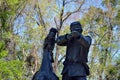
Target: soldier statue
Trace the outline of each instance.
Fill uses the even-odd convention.
[[[88,54],[91,43],[92,40],[90,36],[84,36],[82,33],[83,31],[81,23],[77,21],[73,22],[70,25],[70,29],[71,33],[70,34],[66,34],[58,37],[56,41],[56,43],[60,46],[64,46],[68,47],[66,49],[66,55],[64,63],[63,62],[64,67],[62,71],[62,80],[87,80],[86,76],[90,74],[88,64],[87,66],[88,58]]]

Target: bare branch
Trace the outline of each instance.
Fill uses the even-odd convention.
[[[69,18],[67,17],[69,17],[73,14],[79,12],[80,12],[81,8],[83,5],[85,1],[86,0],[83,0],[81,4],[78,8],[78,9],[75,10],[75,11],[67,13],[66,17],[63,19],[63,22]]]
[[[23,8],[19,11],[18,10],[18,14],[15,16],[14,20],[16,20],[25,8],[27,3],[22,2],[24,3],[24,4]],[[16,9],[16,13],[17,11],[20,6]],[[23,5],[23,4],[22,3],[22,5]]]
[[[61,13],[60,14],[60,25],[58,29],[60,30],[63,24],[63,17],[65,4],[65,0],[63,0]]]
[[[62,56],[60,60],[59,59],[58,64],[60,64],[60,62],[64,59],[66,55],[65,55],[63,56]]]
[[[65,5],[68,4],[72,2],[77,2],[77,0],[73,0],[65,2]]]
[[[38,15],[39,13],[39,19],[41,24],[45,29],[46,31],[46,26],[44,21],[43,18],[40,7],[38,6],[39,11]]]
[[[20,6],[17,6],[19,7],[15,10],[16,14],[15,16],[11,16],[10,23],[9,21],[10,26],[13,26],[14,25],[14,21],[19,17],[24,9],[25,9],[27,2],[23,2],[22,4],[21,2]],[[21,8],[21,4],[24,6]],[[11,30],[13,30],[13,27],[11,27]]]
[[[40,26],[39,22],[33,17],[31,15],[30,18],[36,22],[38,26]]]
[[[119,50],[120,49],[117,49],[114,54],[113,54],[111,58],[112,58],[116,55]]]
[[[99,45],[104,37],[106,37],[104,36],[110,32],[107,32],[109,31],[105,32],[99,41],[98,44]]]
[[[54,16],[54,21],[57,29],[58,31],[58,26],[57,28],[58,24],[57,26],[57,21],[55,17]]]

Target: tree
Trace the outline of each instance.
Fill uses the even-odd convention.
[[[26,3],[25,4],[23,0],[22,1],[20,0],[1,0],[0,3],[0,79],[5,79],[5,80],[9,79],[16,80],[23,79],[23,71],[24,73],[23,66],[24,62],[16,60],[16,55],[15,55],[17,51],[16,50],[16,38],[18,37],[17,34],[14,33],[14,22],[18,17],[21,13],[21,12],[24,8],[25,7],[20,5],[22,4],[25,5]]]
[[[113,67],[113,57],[111,57],[115,54],[113,53],[118,54],[116,51],[118,50],[119,46],[116,46],[115,40],[116,42],[116,40],[114,36],[115,35],[114,32],[115,34],[114,28],[116,27],[117,23],[115,19],[116,19],[116,16],[115,15],[117,11],[116,8],[117,2],[112,0],[108,1],[110,0],[105,0],[103,1],[104,9],[106,10],[104,10],[100,8],[92,7],[90,9],[84,16],[81,20],[82,23],[83,21],[84,26],[90,26],[86,28],[85,28],[87,32],[88,29],[88,31],[91,35],[93,39],[92,50],[92,52],[90,54],[90,60],[91,62],[89,63],[91,68],[91,74],[90,79],[96,79],[101,80],[107,78],[105,79],[109,79],[107,77],[103,77],[108,75],[106,69],[108,69],[108,67],[112,65]],[[97,74],[99,75],[96,75]]]
[[[101,2],[101,6],[94,6],[94,4],[88,4],[89,0],[1,0],[0,3],[0,64],[1,62],[0,67],[4,66],[6,68],[0,68],[0,72],[2,72],[6,75],[7,75],[6,71],[8,71],[9,76],[5,78],[1,73],[0,77],[4,79],[30,79],[32,76],[31,72],[30,68],[27,67],[26,62],[26,57],[32,54],[32,49],[38,57],[39,55],[39,65],[35,68],[39,68],[42,56],[42,47],[44,40],[44,39],[48,33],[48,30],[52,27],[56,27],[58,30],[57,38],[60,35],[64,34],[69,33],[69,26],[71,22],[76,20],[81,22],[82,26],[83,26],[84,32],[85,35],[89,33],[92,37],[93,38],[93,42],[91,46],[89,58],[90,62],[88,63],[90,66],[91,74],[89,78],[89,79],[93,80],[94,79],[100,80],[101,79],[115,79],[115,77],[117,77],[116,79],[119,79],[119,74],[114,74],[119,72],[119,67],[119,60],[120,59],[115,57],[120,54],[119,53],[119,46],[120,34],[119,30],[120,22],[120,6],[119,1],[115,0],[108,0],[98,1],[98,3]],[[65,47],[62,47],[56,46],[54,52],[55,61],[54,65],[54,69],[57,73],[59,75],[63,66],[61,63],[64,60],[65,56]],[[116,58],[117,59],[118,60],[113,60]],[[23,68],[23,72],[21,71]],[[18,75],[20,74],[21,76]]]

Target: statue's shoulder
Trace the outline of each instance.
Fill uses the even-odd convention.
[[[91,42],[92,40],[91,36],[87,35],[88,36],[84,36],[84,37],[86,40]]]
[[[87,35],[83,37],[87,38],[92,39],[91,36]]]

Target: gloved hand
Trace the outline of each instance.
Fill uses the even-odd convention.
[[[58,32],[57,29],[53,28],[52,29],[51,27],[50,32],[52,32],[56,34]]]
[[[56,34],[57,33],[51,32],[49,32],[48,37],[50,38],[54,38]]]
[[[74,31],[70,34],[75,38],[81,37],[81,35],[78,31]]]
[[[73,35],[71,34],[67,34],[66,37],[69,41],[70,40],[73,38]]]
[[[55,37],[56,33],[58,32],[57,29],[53,28],[51,28],[49,34],[48,33],[49,38],[51,38]]]

